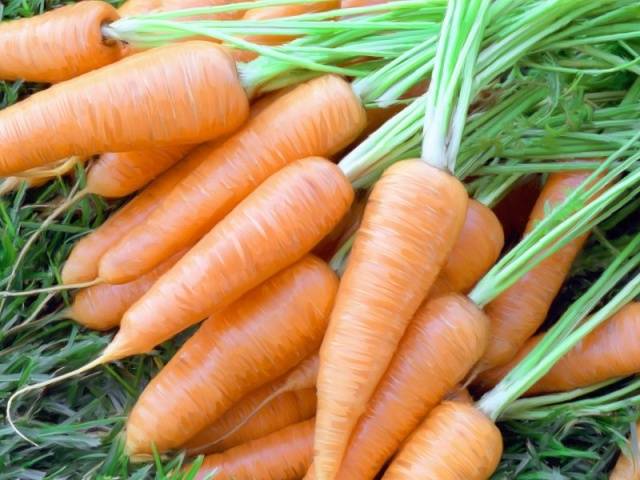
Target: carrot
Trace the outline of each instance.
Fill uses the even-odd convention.
[[[416,479],[461,480],[485,480],[491,476],[498,464],[502,453],[502,438],[500,432],[491,419],[486,416],[474,406],[461,402],[445,401],[434,409],[414,433],[395,458],[382,478],[385,480]]]
[[[122,17],[131,16],[154,12],[163,12],[200,7],[212,6],[229,4],[235,2],[224,0],[128,0],[118,8],[118,12]],[[212,19],[218,19],[220,20],[241,18],[244,12],[243,10],[234,10],[236,11],[223,12],[212,15],[205,16],[205,18]],[[187,19],[192,17],[186,17],[181,20]],[[195,17],[197,19],[203,17]]]
[[[184,446],[190,454],[208,453],[220,450],[222,443],[227,444],[227,439],[244,429],[245,425],[267,405],[281,395],[292,392],[315,388],[319,358],[315,353],[282,377],[248,394],[232,408],[216,421],[202,430],[187,442]],[[315,411],[315,399],[314,401],[314,413]]]
[[[491,320],[491,337],[488,348],[478,367],[480,371],[504,364],[514,357],[528,338],[532,336],[545,319],[551,304],[561,287],[568,273],[572,263],[586,241],[587,235],[582,235],[569,243],[561,249],[544,259],[488,305],[485,310]],[[551,175],[539,196],[529,218],[526,232],[530,232],[538,221],[544,217],[550,205],[558,204],[577,186],[589,176],[590,172],[573,172],[569,173],[556,173]]]
[[[176,263],[184,252],[180,252],[151,271],[139,278],[131,282],[119,285],[99,284],[80,290],[75,296],[73,303],[66,312],[67,317],[89,328],[97,330],[108,330],[119,325],[123,314],[132,305],[151,287],[160,276]]]
[[[316,408],[316,399],[315,388],[286,392],[278,396],[252,417],[243,425],[231,434],[207,448],[200,449],[197,453],[218,453],[247,442],[267,435],[293,424],[313,418]]]
[[[223,311],[210,317],[145,389],[132,411],[127,422],[126,450],[133,455],[151,452],[151,443],[155,444],[160,452],[181,446],[188,439],[216,420],[246,394],[282,375],[316,350],[322,338],[337,286],[337,278],[325,263],[314,257],[307,256],[296,264],[276,275]]]
[[[164,197],[168,195],[178,183],[198,167],[202,159],[198,156],[189,156],[165,172],[145,188],[140,194],[119,210],[95,231],[78,242],[75,246],[66,262],[62,271],[62,279],[64,284],[72,284],[90,281],[96,279],[98,275],[98,264],[103,254],[128,232],[143,222],[157,207]],[[251,106],[250,118],[254,118],[281,96],[282,92],[277,92],[261,99]],[[209,143],[210,147],[216,142],[223,143],[224,137]],[[142,275],[130,278],[133,282]],[[166,149],[172,150],[173,146]],[[108,188],[113,191],[113,186]],[[103,192],[108,189],[104,187]],[[175,147],[179,149],[185,147]]]
[[[0,65],[0,80],[15,80],[22,79],[35,82],[54,83],[69,79],[117,61],[122,57],[122,43],[104,40],[101,31],[102,25],[117,20],[119,16],[115,9],[105,2],[89,0],[52,10],[38,16],[0,23],[0,50],[2,54]],[[53,159],[61,158],[77,152],[71,152]]]
[[[106,253],[100,264],[100,278],[109,283],[122,283],[139,276],[187,245],[198,240],[235,207],[238,203],[275,172],[293,161],[312,155],[328,156],[342,149],[353,140],[364,127],[365,121],[364,110],[348,83],[335,76],[324,76],[299,86],[276,100],[219,147],[202,146],[188,157],[198,156],[203,164],[181,182],[150,217]]]
[[[289,426],[269,435],[233,448],[224,453],[207,456],[199,472],[198,479],[203,479],[206,475],[218,470],[215,476],[216,480],[295,480],[301,478],[311,463],[313,451],[313,436],[314,420],[309,420]]]
[[[373,189],[342,280],[328,330],[320,352],[320,369],[318,379],[318,406],[314,462],[318,478],[333,478],[338,469],[352,431],[389,363],[404,331],[444,264],[463,225],[468,196],[461,183],[448,173],[417,160],[405,160],[388,168]]]
[[[603,381],[640,372],[640,350],[637,344],[637,333],[640,329],[640,303],[635,302],[626,305],[608,320],[585,337],[552,367],[526,394],[531,395],[543,393],[566,391],[595,384]],[[516,357],[506,364],[485,372],[478,380],[478,385],[485,389],[495,385],[541,341],[542,333],[529,339]]]
[[[623,453],[621,453],[609,477],[609,480],[640,480],[640,468],[638,465],[638,459],[629,456]],[[636,429],[636,439],[640,434],[640,423],[637,423],[634,428]]]
[[[372,479],[424,417],[433,408],[464,378],[483,353],[487,343],[489,321],[480,309],[465,297],[458,294],[452,294],[425,301],[410,323],[387,370],[381,380],[354,431],[337,476],[338,479],[367,478]]]
[[[231,132],[243,123],[248,113],[248,100],[238,78],[234,63],[221,47],[208,42],[186,42],[147,51],[43,90],[0,112],[0,175],[9,175],[72,155],[88,155],[108,151],[126,151],[202,142]],[[158,114],[170,110],[170,115]]]

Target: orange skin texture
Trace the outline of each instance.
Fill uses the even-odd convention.
[[[456,293],[425,301],[412,320],[389,366],[371,399],[352,436],[337,479],[373,479],[377,473],[424,418],[468,373],[483,353],[488,341],[489,321],[485,314],[464,296]]]
[[[309,156],[329,156],[347,146],[365,126],[365,114],[359,100],[345,81],[335,76],[324,76],[301,85],[278,98],[252,119],[238,132],[221,145],[203,145],[187,157],[199,157],[201,165],[182,181],[145,222],[127,235],[103,257],[100,267],[100,277],[109,283],[121,283],[137,277],[181,249],[201,238],[265,180],[290,163]]]
[[[196,455],[202,453],[211,453],[224,450],[231,440],[231,436],[216,444],[221,438],[242,423],[252,418],[252,415],[258,416],[266,407],[266,402],[273,402],[277,398],[285,393],[315,389],[319,360],[317,353],[307,359],[283,376],[251,392],[245,396],[215,422],[207,426],[183,445],[190,455]],[[235,433],[240,434],[240,430],[247,433],[252,430],[245,427],[251,420]],[[314,391],[313,411],[315,415],[315,390]],[[296,422],[292,421],[283,425],[279,428]],[[237,436],[234,432],[233,437]]]
[[[100,284],[82,289],[75,295],[74,300],[68,311],[68,317],[89,328],[101,331],[109,330],[119,325],[123,314],[145,293],[147,292],[159,277],[177,262],[184,252],[181,252],[161,264],[152,271],[129,283],[116,285]]]
[[[117,198],[126,196],[140,189],[179,161],[193,149],[194,145],[179,145],[165,148],[128,152],[102,154],[98,160],[93,164],[87,175],[87,182],[86,191],[109,198]]]
[[[216,480],[296,480],[303,477],[312,460],[314,421],[309,420],[289,426],[269,435],[233,448],[221,454],[207,455],[196,479],[201,480],[215,469],[220,469],[215,476]]]
[[[126,312],[121,323],[121,328],[105,352],[105,358],[112,359],[146,352],[209,315],[219,311],[276,273],[299,260],[308,252],[337,224],[347,211],[353,199],[353,188],[336,165],[322,158],[311,157],[291,164],[268,179],[193,247],[178,263],[162,276],[146,294]]]
[[[323,261],[308,255],[292,266],[275,275],[231,306],[206,320],[203,324],[145,389],[130,414],[126,430],[126,450],[133,455],[150,453],[153,442],[161,452],[177,448],[194,435],[218,419],[246,394],[279,377],[309,356],[318,348],[325,330],[338,283],[337,277]]]
[[[0,25],[0,50],[2,54],[0,65],[0,80],[15,80],[22,79],[33,82],[54,83],[61,82],[117,61],[123,56],[123,47],[119,42],[104,41],[101,32],[101,25],[117,20],[119,16],[117,11],[107,3],[99,1],[85,1],[52,10],[43,14],[28,18],[5,22]]]
[[[131,16],[154,12],[163,12],[200,7],[224,5],[235,3],[234,1],[220,0],[128,0],[118,8],[118,12],[122,17]],[[226,12],[194,18],[229,20],[241,18],[243,14],[243,10],[235,10],[237,11]]]
[[[585,337],[565,355],[528,391],[526,395],[567,391],[595,384],[609,379],[631,375],[640,372],[640,349],[637,343],[638,333],[640,329],[640,302],[631,302]],[[507,364],[485,372],[478,380],[478,385],[483,389],[488,389],[494,386],[543,339],[543,333],[529,339],[516,357]]]
[[[0,112],[0,175],[5,176],[53,162],[72,155],[85,156],[112,151],[131,151],[202,142],[233,132],[246,120],[249,110],[249,103],[238,77],[234,61],[222,47],[209,42],[191,41],[149,50],[43,90]],[[172,112],[160,116],[158,112]]]
[[[609,477],[609,480],[640,480],[640,466],[638,463],[638,459],[634,459],[623,452],[622,451],[616,463],[616,464]],[[640,435],[640,423],[637,423],[635,427],[636,431],[636,435]]]
[[[494,300],[486,306],[485,310],[491,320],[491,330],[492,334],[487,351],[480,363],[478,370],[483,371],[506,363],[514,357],[526,341],[533,335],[543,322],[553,301],[565,280],[571,265],[582,248],[588,236],[586,234],[575,239],[553,254],[544,259]],[[569,173],[557,173],[550,175],[529,217],[526,232],[530,232],[538,221],[545,217],[545,208],[560,203],[574,189],[589,176],[591,172],[571,172]]]
[[[236,431],[224,439],[199,452],[207,454],[223,452],[238,445],[263,437],[288,426],[314,417],[316,409],[316,397],[315,388],[283,393],[275,398]],[[211,438],[207,443],[215,442],[216,438]]]
[[[320,352],[320,367],[318,379],[318,406],[314,462],[318,479],[329,479],[335,476],[359,416],[363,414],[376,386],[384,374],[406,328],[444,265],[464,223],[468,197],[461,183],[449,174],[432,167],[419,160],[405,160],[389,167],[373,188],[343,276],[328,330]]]
[[[199,158],[192,158],[179,163],[164,173],[150,184],[134,198],[108,218],[106,222],[76,243],[62,270],[62,278],[63,284],[71,284],[90,281],[97,278],[99,261],[103,254],[128,232],[137,225],[143,222],[157,206],[161,199],[165,196],[187,175],[199,164]],[[141,277],[135,277],[133,281]]]
[[[395,458],[382,478],[388,480],[436,479],[441,480],[485,480],[489,478],[498,465],[503,449],[501,433],[492,421],[474,406],[461,402],[446,401],[435,407],[409,439]]]
[[[62,270],[62,279],[64,284],[69,284],[90,281],[98,278],[99,268],[99,262],[103,254],[134,228],[144,222],[176,185],[198,167],[203,158],[195,156],[188,156],[155,179],[148,186],[126,205],[116,212],[103,224],[93,232],[76,243]],[[255,117],[280,96],[280,91],[258,100],[251,108],[250,117]],[[150,151],[124,153],[119,159],[123,160],[129,155],[141,155],[146,156]],[[142,275],[138,275],[129,280],[134,281]],[[103,187],[102,192],[113,187]],[[219,139],[214,142],[221,142],[225,139]],[[171,150],[175,147],[168,147],[167,150]],[[175,149],[186,148],[179,146]],[[111,183],[105,180],[105,184]]]

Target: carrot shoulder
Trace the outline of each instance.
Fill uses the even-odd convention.
[[[314,463],[318,479],[332,478],[337,472],[351,433],[388,365],[407,326],[441,270],[463,225],[467,204],[467,195],[461,183],[447,173],[416,160],[406,160],[391,166],[373,188],[343,276],[328,330],[320,352],[320,367],[318,381],[318,405]]]
[[[129,417],[127,424],[126,449],[131,455],[150,453],[152,442],[161,451],[177,448],[199,431],[216,420],[236,402],[249,392],[277,378],[299,363],[317,349],[324,333],[337,286],[337,278],[325,263],[314,257],[308,256],[273,277],[220,313],[209,318],[144,390]]]
[[[246,119],[249,107],[247,97],[240,83],[233,60],[220,46],[207,42],[187,42],[149,50],[43,90],[0,112],[0,175],[6,176],[73,155],[88,155],[111,151],[129,151],[183,144],[198,143],[226,134],[238,128]]]
[[[259,185],[277,171],[291,162],[310,156],[330,156],[348,145],[365,126],[365,113],[359,101],[346,81],[334,76],[325,76],[299,86],[275,100],[256,116],[249,120],[243,128],[221,145],[204,145],[187,157],[199,157],[201,165],[178,185],[146,222],[131,232],[109,251],[101,261],[99,276],[109,283],[120,283],[135,278],[186,246],[198,240]]]
[[[54,83],[64,81],[117,61],[122,57],[123,49],[121,43],[103,40],[101,25],[117,20],[119,16],[115,9],[106,2],[89,0],[55,9],[34,17],[0,23],[0,50],[2,57],[0,64],[0,80],[13,80],[22,79],[35,82]]]
[[[296,480],[302,478],[312,461],[313,448],[313,419],[292,425],[269,435],[231,449],[224,453],[206,456],[197,478],[202,479],[207,474],[217,470],[216,479],[223,480]]]

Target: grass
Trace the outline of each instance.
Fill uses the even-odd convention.
[[[102,367],[93,372],[20,399],[14,414],[19,428],[40,446],[34,447],[23,441],[9,429],[4,418],[0,418],[0,479],[27,479],[93,478],[106,479],[177,479],[191,477],[177,472],[184,459],[180,455],[164,463],[157,458],[155,464],[131,464],[123,450],[123,426],[126,415],[144,386],[170,358],[187,335],[183,336],[149,354]],[[528,480],[566,479],[589,480],[605,478],[614,460],[618,444],[627,435],[631,421],[637,417],[636,411],[578,419],[567,415],[536,421],[500,423],[505,439],[505,454],[494,478]],[[50,297],[45,294],[9,299],[0,311],[0,417],[4,416],[7,398],[20,386],[44,380],[59,372],[74,369],[94,358],[109,341],[110,335],[95,334],[55,315],[70,301],[70,296],[65,293]],[[80,201],[46,231],[30,251],[11,286],[11,290],[25,290],[59,283],[61,267],[75,241],[100,224],[119,204],[88,196]],[[20,248],[56,204],[67,196],[76,179],[56,180],[39,189],[22,189],[0,201],[0,278],[7,279]],[[607,249],[594,237],[553,310],[560,311],[608,261]],[[60,0],[9,0],[0,5],[0,17],[11,18],[30,16],[63,4]],[[39,89],[38,85],[0,82],[0,109]],[[626,229],[618,225],[613,235],[623,239]],[[82,182],[83,170],[78,169],[75,178]]]

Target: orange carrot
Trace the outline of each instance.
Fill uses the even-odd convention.
[[[640,465],[638,465],[638,459],[629,456],[623,452],[622,452],[619,457],[614,468],[609,477],[609,480],[640,480]],[[634,428],[636,429],[636,438],[638,438],[640,434],[640,423],[637,423]]]
[[[267,435],[293,424],[313,418],[316,408],[316,397],[315,388],[286,392],[278,396],[253,416],[243,425],[232,433],[219,441],[208,441],[211,445],[207,448],[198,449],[197,453],[209,454],[222,452],[236,446]]]
[[[572,263],[586,240],[587,234],[573,240],[565,246],[539,263],[487,306],[485,310],[491,320],[491,337],[488,348],[478,367],[480,371],[504,364],[514,357],[527,339],[533,335],[545,319],[551,304],[561,287],[568,273]],[[531,231],[537,222],[544,217],[549,206],[557,204],[566,198],[567,194],[589,176],[589,172],[552,173],[543,189],[530,215],[526,231]]]
[[[109,283],[121,283],[136,278],[176,252],[199,239],[231,211],[238,203],[275,172],[291,162],[312,155],[328,156],[342,149],[353,140],[364,127],[365,121],[364,110],[348,83],[335,76],[324,76],[299,86],[276,100],[219,147],[202,146],[188,157],[198,156],[202,162],[199,168],[181,182],[145,222],[126,236],[103,257],[100,267],[100,278]]]
[[[66,312],[67,317],[89,328],[97,330],[108,330],[118,326],[123,315],[142,295],[147,292],[159,277],[178,261],[184,252],[180,252],[151,271],[139,278],[129,283],[117,285],[99,284],[80,290],[75,296],[73,303]]]
[[[209,318],[144,390],[129,417],[127,424],[126,449],[131,454],[149,453],[153,442],[160,452],[178,447],[205,427],[215,421],[246,394],[280,376],[314,352],[320,344],[337,287],[337,278],[325,263],[314,257],[308,256],[271,278],[228,308]]]
[[[221,47],[209,42],[187,42],[149,50],[43,90],[0,112],[0,175],[9,175],[73,155],[88,155],[110,151],[126,151],[202,142],[231,132],[243,123],[248,113],[248,99],[238,78],[233,60]],[[158,112],[172,112],[164,116]]]
[[[191,454],[207,453],[217,451],[223,443],[241,429],[270,402],[282,394],[314,388],[316,382],[319,359],[317,353],[304,361],[282,377],[248,394],[232,408],[216,421],[202,430],[182,446]],[[314,413],[315,411],[315,399],[314,401]]]
[[[122,16],[131,16],[154,12],[163,12],[200,7],[223,5],[235,2],[226,0],[128,0],[118,8],[118,13]],[[241,18],[244,13],[243,9],[234,11],[224,12],[205,16],[205,18],[212,19],[226,20]],[[194,17],[184,17],[188,19]]]
[[[397,351],[355,429],[340,468],[337,478],[346,480],[357,478],[374,478],[376,474],[427,414],[464,378],[483,353],[487,343],[489,321],[481,310],[465,297],[459,294],[453,294],[426,301],[413,318],[398,347]],[[415,477],[420,478],[439,478],[435,477]]]
[[[75,246],[62,271],[62,279],[64,284],[71,284],[90,281],[96,279],[98,275],[98,264],[103,254],[127,233],[140,224],[155,210],[164,197],[168,195],[179,182],[187,176],[199,166],[202,158],[190,155],[182,161],[168,170],[146,187],[140,194],[119,210],[95,231],[78,242]],[[251,106],[250,118],[254,118],[281,96],[282,92],[277,92],[261,99]],[[216,142],[220,143],[225,140],[222,138],[208,143],[210,147]],[[142,275],[138,275],[129,280],[134,281]],[[99,189],[104,192],[107,187]],[[107,188],[113,190],[112,186]]]
[[[640,329],[640,303],[634,302],[625,306],[609,319],[584,338],[552,367],[526,394],[530,395],[566,391],[595,384],[607,380],[640,372],[640,349],[636,342]],[[509,363],[485,372],[479,377],[477,384],[483,389],[487,389],[495,385],[523,358],[542,340],[542,334],[530,338],[518,354]]]
[[[467,194],[461,183],[452,176],[421,161],[407,160],[395,164],[386,170],[373,189],[342,280],[328,331],[320,352],[320,369],[318,379],[318,404],[314,463],[318,479],[333,478],[338,469],[352,431],[389,363],[406,328],[443,266],[463,225],[467,204]]]
[[[38,16],[0,23],[0,50],[2,57],[0,64],[0,80],[13,80],[22,79],[35,82],[54,83],[69,79],[117,61],[122,57],[122,43],[104,40],[101,30],[102,25],[117,20],[119,16],[115,9],[107,3],[100,1],[87,0],[55,9]],[[56,160],[74,153],[70,153],[51,159]],[[49,136],[45,138],[56,138]]]
[[[207,475],[217,470],[215,477],[218,480],[296,480],[302,477],[311,464],[313,451],[313,436],[314,420],[307,421],[292,425],[269,435],[231,449],[224,453],[207,456],[199,472],[198,479],[203,479]]]
[[[498,464],[502,453],[502,438],[500,432],[493,422],[474,406],[461,402],[445,401],[434,409],[410,438],[395,458],[382,478],[386,480],[402,480],[427,479],[450,480],[485,480],[491,476]]]

